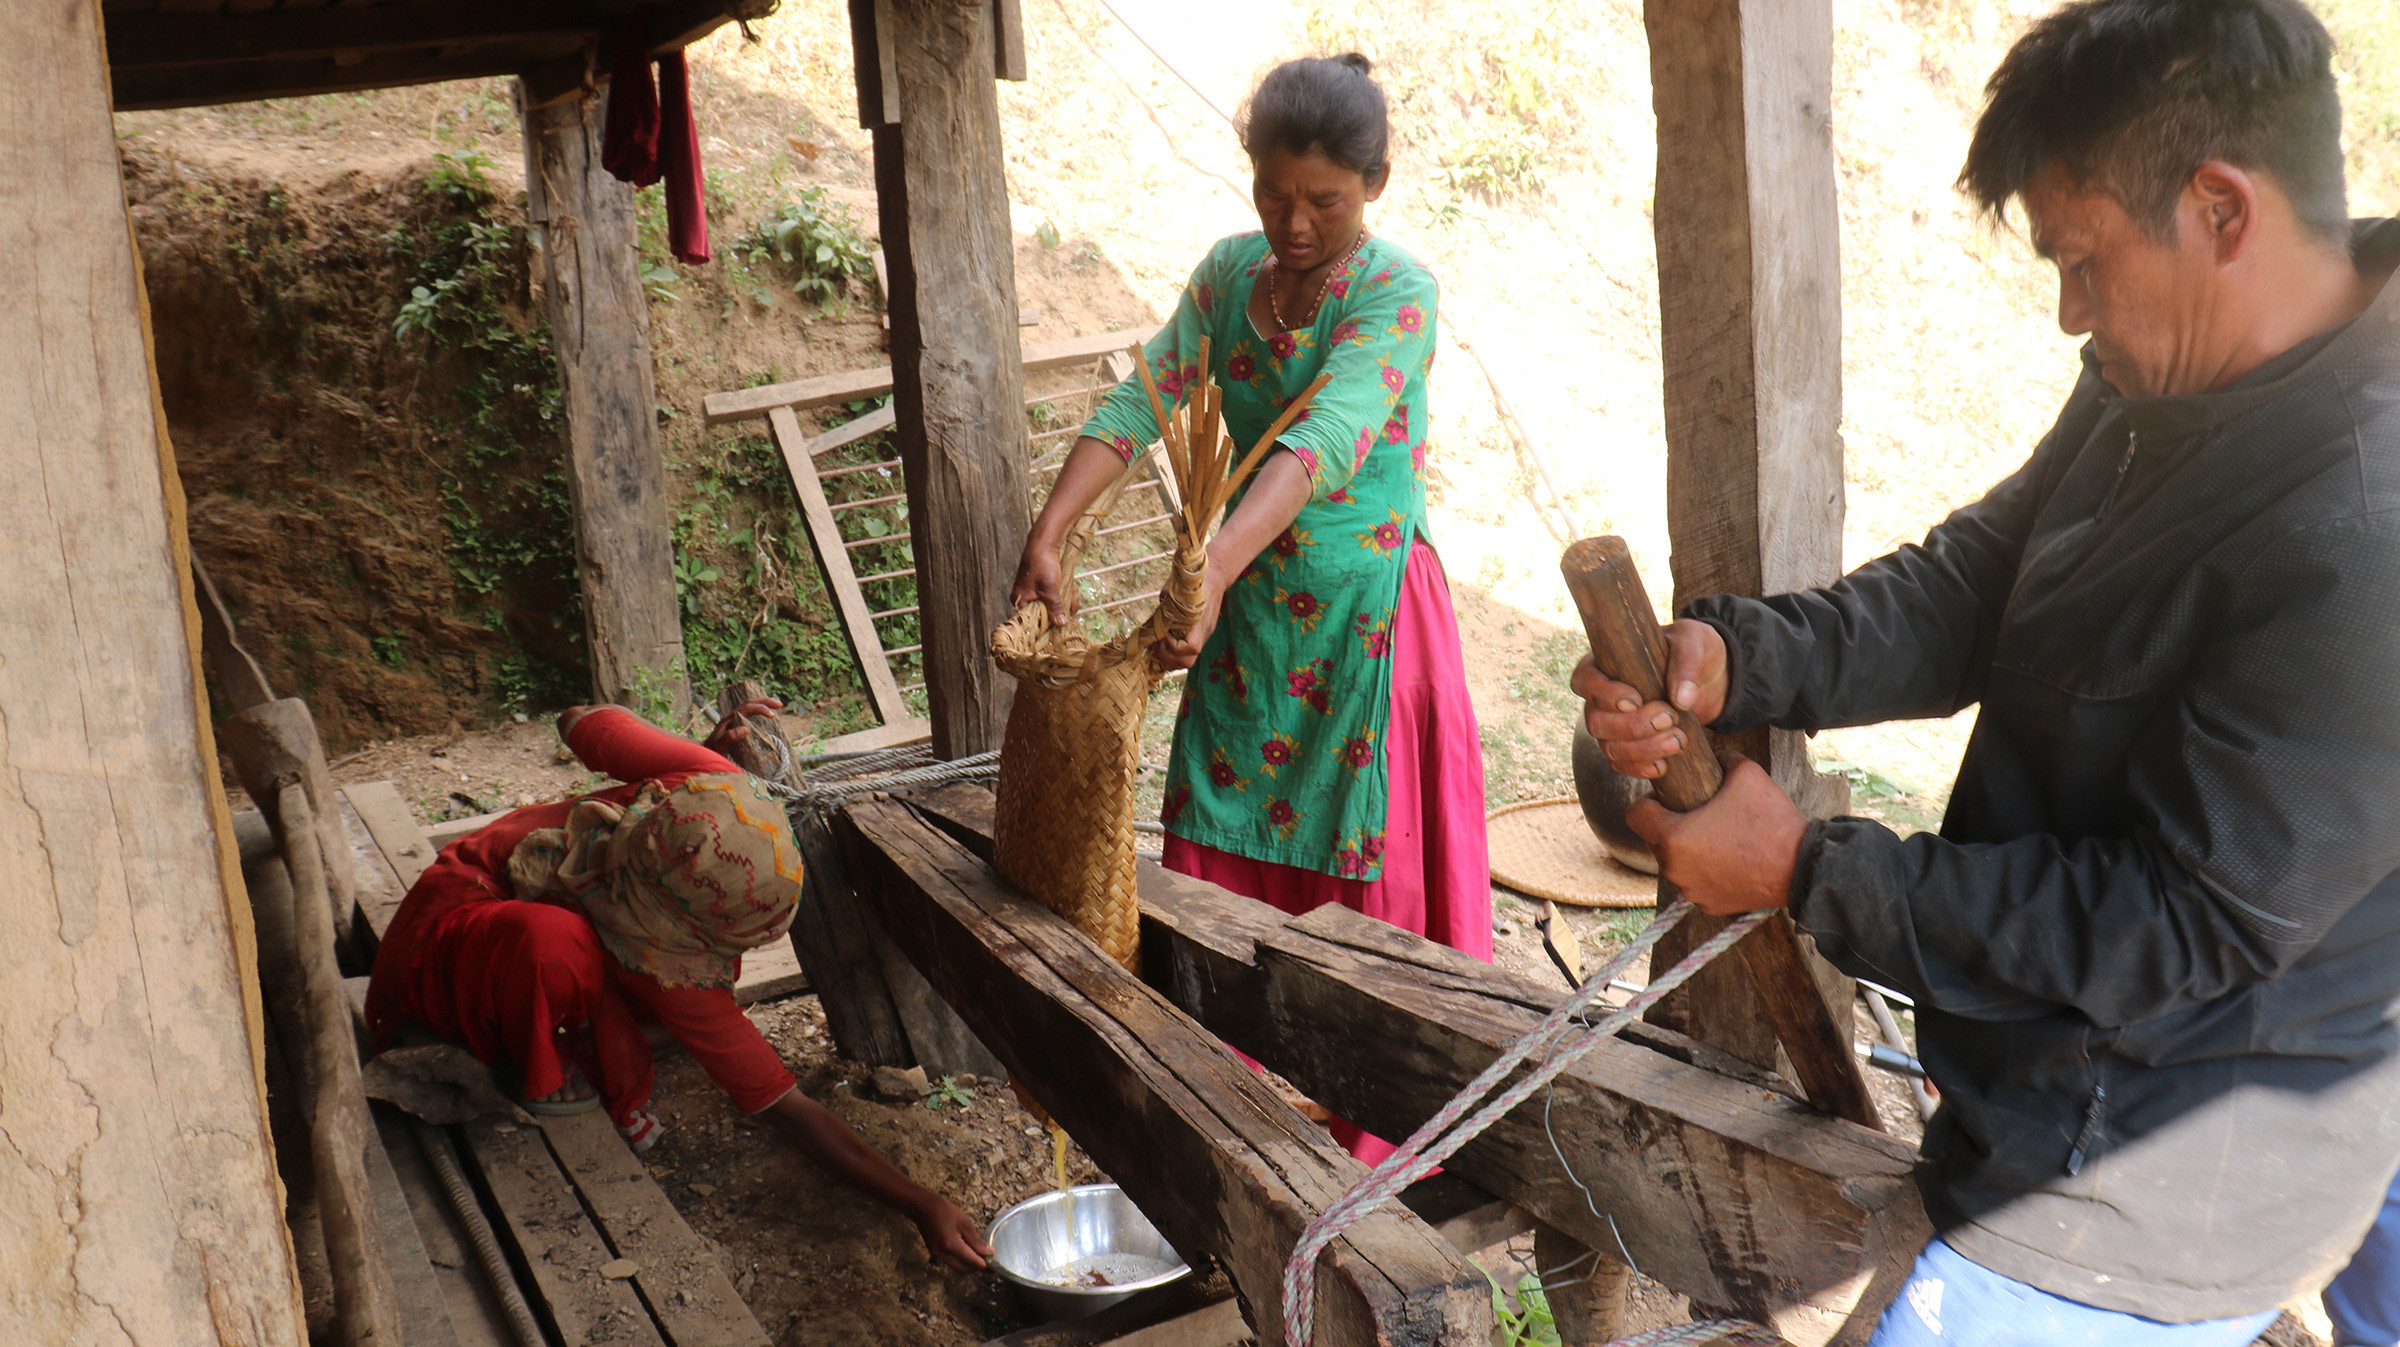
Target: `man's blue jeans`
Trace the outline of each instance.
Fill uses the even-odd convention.
[[[2334,1327],[2337,1347],[2393,1347],[2400,1342],[2400,1178],[2396,1178],[2373,1225],[2347,1268],[2335,1278],[2323,1295],[2324,1306]]]
[[[2274,1308],[2243,1317],[2174,1325],[2073,1302],[1989,1271],[1936,1239],[1922,1253],[1901,1292],[1881,1318],[1868,1347],[2248,1347],[2277,1316]]]

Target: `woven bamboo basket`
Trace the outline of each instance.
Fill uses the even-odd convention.
[[[1204,377],[1170,416],[1143,360],[1136,361],[1157,420],[1181,504],[1171,512],[1176,537],[1170,575],[1155,610],[1129,634],[1105,644],[1092,643],[1073,616],[1060,627],[1039,601],[1022,606],[991,638],[995,662],[1019,681],[1003,742],[996,796],[994,866],[1005,879],[1054,909],[1122,966],[1139,971],[1133,804],[1143,714],[1150,694],[1164,676],[1160,649],[1183,638],[1203,610],[1207,535],[1221,509],[1325,383],[1323,376],[1294,402],[1236,465],[1232,442],[1222,434],[1221,392],[1206,375],[1209,355],[1204,341],[1198,362]],[[1136,471],[1131,464],[1061,544],[1062,591],[1073,605],[1075,569],[1095,530]]]

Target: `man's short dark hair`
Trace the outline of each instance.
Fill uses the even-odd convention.
[[[2013,46],[1990,79],[1959,186],[1997,220],[2009,202],[2055,163],[2079,185],[2108,193],[2155,238],[2172,237],[2176,204],[2196,169],[2213,159],[2270,177],[2281,187],[2303,225],[2326,239],[2347,241],[2348,225],[2331,35],[2300,0],[2075,0],[2040,20]]]

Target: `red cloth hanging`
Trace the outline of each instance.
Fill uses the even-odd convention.
[[[647,51],[646,6],[639,6],[628,15],[618,35],[603,136],[602,164],[614,176],[639,188],[660,181],[661,106]],[[683,117],[688,124],[688,104]]]
[[[685,53],[679,49],[659,58],[657,95],[661,114],[656,163],[665,185],[669,244],[674,257],[687,264],[705,263],[711,258],[697,133],[691,110],[688,71]]]

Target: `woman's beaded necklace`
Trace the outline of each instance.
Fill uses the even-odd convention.
[[[1369,231],[1362,225],[1348,251],[1326,271],[1314,300],[1305,314],[1301,325],[1313,324],[1333,279],[1344,272],[1350,262],[1370,236]],[[1290,332],[1297,326],[1286,321],[1281,312],[1274,278],[1280,262],[1270,248],[1264,269],[1271,314],[1279,332]]]

